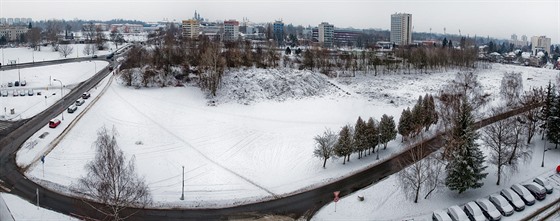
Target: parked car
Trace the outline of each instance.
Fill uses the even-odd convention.
[[[93,55],[92,58],[98,58],[98,55]]]
[[[20,94],[18,95],[23,96],[25,96],[27,93],[26,89],[24,92],[24,90],[20,90]]]
[[[39,91],[38,90],[37,95],[41,96],[39,95],[42,95],[42,93],[43,92]]]
[[[15,85],[16,87],[20,85],[19,81],[15,81],[14,83],[14,87]]]
[[[75,105],[80,106],[85,103],[85,100],[81,98],[80,97],[77,101],[76,99]]]
[[[77,110],[77,106],[73,104],[74,105],[70,105],[67,109],[68,114],[69,113],[73,113]]]
[[[513,208],[504,197],[498,194],[493,194],[489,196],[489,201],[493,203],[503,216],[509,216],[513,214],[514,210]]]
[[[22,85],[20,86],[26,86],[26,81],[24,80],[23,81],[22,80],[20,84]]]
[[[532,182],[532,183],[522,185],[537,199],[538,200],[544,200],[546,197],[546,189],[542,186],[536,183]]]
[[[485,198],[481,198],[481,199],[476,200],[477,205],[479,206],[485,216],[491,221],[496,221],[500,220],[502,216],[500,212],[489,200]]]
[[[13,85],[12,81],[11,83],[10,81],[8,84],[8,87],[12,87]]]
[[[51,128],[55,128],[62,122],[58,119],[53,119],[49,121],[49,127]]]
[[[553,192],[553,188],[552,187],[549,183],[545,178],[537,177],[532,181],[536,183],[537,183],[542,186],[546,189],[547,194],[551,194]]]
[[[452,221],[451,217],[444,211],[442,210],[437,210],[433,212],[432,216],[432,220],[435,221]]]
[[[15,90],[14,90],[12,95],[14,96],[12,97],[16,97],[19,96],[19,91]]]
[[[520,211],[524,210],[525,206],[525,204],[521,197],[511,189],[503,189],[500,193],[513,207],[515,211]]]
[[[455,221],[464,221],[469,219],[465,213],[464,212],[459,206],[455,205],[448,208],[448,213],[452,220]]]
[[[473,201],[469,202],[464,206],[464,211],[465,213],[471,221],[485,221],[486,219],[479,206]]]
[[[89,92],[84,92],[81,97],[84,99],[87,99],[91,96]]]
[[[33,96],[34,94],[34,90],[32,89],[28,91],[28,96]]]
[[[529,206],[534,204],[535,203],[535,199],[534,197],[526,188],[519,184],[515,184],[510,188],[512,189],[518,194],[525,203],[525,204]]]
[[[6,90],[2,90],[1,95],[3,97],[7,97],[8,95],[8,91]]]

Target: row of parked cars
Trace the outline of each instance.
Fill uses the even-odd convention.
[[[497,193],[491,195],[487,198],[482,198],[475,201],[469,202],[462,207],[455,205],[448,208],[447,211],[441,210],[434,211],[432,217],[433,221],[466,221],[464,220],[479,221],[489,220],[493,221],[500,220],[504,216],[510,216],[516,211],[521,211],[525,209],[525,206],[530,206],[535,204],[535,200],[544,200],[547,194],[553,193],[553,189],[546,179],[539,177],[537,177],[530,183],[522,185],[518,184],[514,184],[508,189],[504,189]]]
[[[26,81],[24,80],[20,82],[18,81],[13,82],[15,83],[10,82],[8,83],[8,87],[10,87],[17,86],[15,87],[22,86],[26,86]]]
[[[82,94],[81,98],[75,101],[75,103],[71,105],[67,108],[67,112],[70,113],[74,113],[77,109],[77,108],[85,103],[85,99],[87,99],[91,96],[89,92],[86,92]],[[49,127],[52,128],[56,128],[61,122],[60,120],[55,118],[49,121]]]
[[[13,90],[11,93],[14,97],[21,96],[31,96],[35,95],[35,94],[34,90],[32,89],[28,90]],[[10,92],[6,91],[8,90],[2,90],[1,92],[0,90],[0,95],[3,97],[8,97],[10,93]],[[41,92],[37,92],[36,94],[38,95],[41,95]]]

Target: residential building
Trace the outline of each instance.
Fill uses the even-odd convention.
[[[5,37],[7,41],[16,41],[21,34],[26,34],[28,30],[27,26],[0,26],[0,37],[4,36]]]
[[[412,41],[412,15],[405,13],[396,13],[391,15],[391,26],[390,41],[398,45],[409,45]]]
[[[7,22],[6,18],[0,18],[0,25],[6,25],[7,23]]]
[[[14,23],[14,19],[12,18],[8,18],[7,21],[8,26],[9,25],[13,25]]]
[[[345,47],[356,47],[358,43],[358,38],[364,33],[360,30],[354,29],[334,29],[334,34],[333,41],[335,45]]]
[[[510,41],[509,39],[509,43],[513,44],[515,47],[520,48],[528,45],[527,38],[525,35],[523,35],[521,40],[518,39],[516,34],[512,34],[511,39]],[[524,39],[526,40],[523,40]]]
[[[551,39],[546,37],[547,36],[533,36],[531,39],[532,49],[533,55],[535,55],[540,51],[546,51],[550,56],[550,53]]]
[[[182,36],[185,38],[189,38],[194,39],[198,38],[200,30],[199,25],[199,21],[195,19],[191,19],[187,20],[183,20],[182,23]]]
[[[324,48],[325,47],[333,47],[334,39],[334,25],[330,24],[326,22],[321,22],[323,23],[319,24],[318,31],[318,42],[322,44]]]
[[[239,35],[239,22],[235,20],[227,20],[229,21],[224,21],[223,26],[223,30],[224,30],[223,34],[224,34],[223,40],[226,41],[235,41],[238,39]]]
[[[123,33],[140,33],[144,31],[144,29],[143,25],[137,24],[113,24],[109,27],[111,31],[115,30],[120,32]]]
[[[216,40],[221,40],[223,35],[224,29],[223,25],[218,23],[212,22],[204,22],[202,23],[201,24],[201,29],[202,35],[208,37],[209,39]]]
[[[275,21],[273,25],[273,33],[274,39],[277,43],[279,46],[284,44],[284,23],[281,21]]]

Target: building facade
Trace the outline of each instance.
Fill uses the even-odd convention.
[[[16,41],[20,35],[25,34],[26,34],[28,30],[27,26],[0,26],[0,38],[3,37],[5,37],[7,41]]]
[[[318,29],[318,42],[322,44],[324,48],[325,47],[333,47],[334,39],[334,25],[330,24],[326,22],[322,22],[324,23],[319,24]]]
[[[532,50],[533,54],[535,55],[540,51],[546,51],[550,56],[550,53],[551,39],[546,37],[547,36],[534,36],[531,38]]]
[[[390,41],[395,44],[400,45],[407,45],[412,43],[412,15],[404,13],[396,13],[391,15],[391,24]]]
[[[521,40],[518,39],[516,34],[512,34],[511,36],[511,40],[510,38],[509,43],[513,44],[515,47],[520,48],[528,45],[527,37],[524,34],[521,39]]]
[[[273,24],[273,33],[274,39],[277,43],[279,45],[283,45],[284,41],[284,23],[281,21],[275,21]]]
[[[239,22],[235,20],[227,20],[229,21],[224,21],[223,26],[223,31],[224,29],[223,36],[223,40],[226,41],[235,41],[238,39],[239,35]]]
[[[187,20],[183,20],[182,23],[182,36],[185,38],[189,38],[194,39],[198,38],[200,31],[199,25],[199,21],[195,19],[191,19]]]

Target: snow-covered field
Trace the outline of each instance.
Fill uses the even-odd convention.
[[[39,207],[16,196],[11,194],[4,193],[0,193],[0,200],[4,200],[11,214],[16,221],[43,221],[50,220],[54,221],[71,220],[79,220],[72,217]],[[40,203],[41,198],[38,202]]]
[[[109,62],[101,61],[89,61],[85,62],[80,62],[29,68],[0,71],[0,91],[7,91],[8,97],[0,97],[0,120],[25,119],[34,116],[53,104],[61,98],[61,89],[60,82],[52,80],[55,79],[60,80],[63,84],[63,94],[67,94],[75,85],[88,79],[95,74],[95,71],[99,71],[107,66]],[[8,87],[9,82],[13,83],[20,79],[27,82],[26,86]],[[34,96],[29,95],[13,97],[14,92],[18,93],[27,90],[33,90]],[[14,109],[14,114],[11,113],[10,109]],[[40,96],[35,93],[42,92]]]
[[[403,108],[413,104],[419,95],[438,92],[440,86],[453,79],[456,71],[443,73],[418,75],[359,76],[355,78],[326,79],[322,76],[312,76],[308,82],[326,82],[313,97],[298,96],[305,93],[293,93],[297,99],[281,99],[259,98],[254,94],[264,94],[260,91],[248,91],[245,97],[256,97],[256,102],[246,105],[242,102],[218,102],[217,106],[208,105],[205,94],[195,87],[154,88],[132,89],[113,82],[101,98],[48,155],[43,171],[38,165],[27,171],[29,176],[69,187],[85,174],[84,165],[94,157],[92,144],[100,127],[114,127],[119,131],[118,143],[128,157],[135,156],[138,171],[147,181],[158,206],[217,207],[276,197],[328,182],[375,164],[375,157],[369,157],[359,160],[354,154],[348,164],[342,165],[342,159],[327,162],[327,169],[323,169],[321,160],[313,157],[313,137],[327,128],[337,130],[345,124],[354,124],[358,117],[380,119],[382,114],[393,115],[397,121]],[[496,95],[504,71],[522,71],[526,91],[531,86],[541,86],[556,78],[557,71],[499,65],[494,65],[492,70],[480,70],[480,78],[486,90]],[[246,76],[254,76],[237,83],[253,88],[271,90],[266,92],[276,98],[285,87],[273,86],[269,87],[244,81],[271,78],[265,74],[298,78],[307,74],[286,74],[250,69]],[[399,137],[385,151],[381,151],[381,157],[386,157],[395,152],[402,150]],[[185,169],[185,200],[180,202],[183,165]],[[216,100],[221,101],[233,91],[220,91]],[[308,83],[289,91],[306,91]],[[235,78],[226,77],[225,84]],[[241,73],[237,78],[243,78]]]
[[[471,201],[488,196],[493,193],[499,193],[501,189],[508,188],[515,183],[528,183],[538,176],[547,178],[554,189],[553,194],[548,194],[545,200],[537,202],[531,206],[526,206],[525,210],[515,213],[509,217],[503,217],[502,220],[519,220],[536,211],[540,208],[560,198],[560,174],[555,174],[555,167],[560,164],[560,149],[553,149],[545,152],[545,168],[541,167],[543,148],[543,141],[536,138],[531,146],[534,151],[532,160],[525,165],[521,166],[519,172],[508,176],[502,180],[501,185],[497,186],[496,166],[488,165],[486,172],[490,173],[484,181],[484,185],[481,189],[470,190],[460,195],[445,188],[433,194],[427,199],[421,198],[417,204],[405,196],[398,186],[398,178],[396,174],[378,183],[342,198],[337,203],[335,211],[335,203],[329,203],[314,215],[313,220],[405,220],[409,219],[420,220],[431,220],[432,211],[440,209],[444,210],[453,205],[463,205]],[[364,196],[365,200],[360,202],[357,196]],[[487,148],[480,146],[483,150],[487,153]]]
[[[45,61],[54,60],[65,59],[58,51],[54,51],[51,45],[46,46],[41,46],[41,51],[33,51],[33,49],[29,47],[6,48],[2,49],[3,51],[0,55],[0,62],[2,62],[2,65],[7,65],[13,63],[25,63]],[[87,44],[68,44],[73,48],[73,52],[66,58],[73,58],[92,57],[92,55],[86,55],[84,52],[84,48]],[[113,42],[108,42],[106,50],[97,51],[95,55],[106,55],[111,53],[117,49]],[[126,45],[121,45],[119,44],[119,48],[123,47]]]

